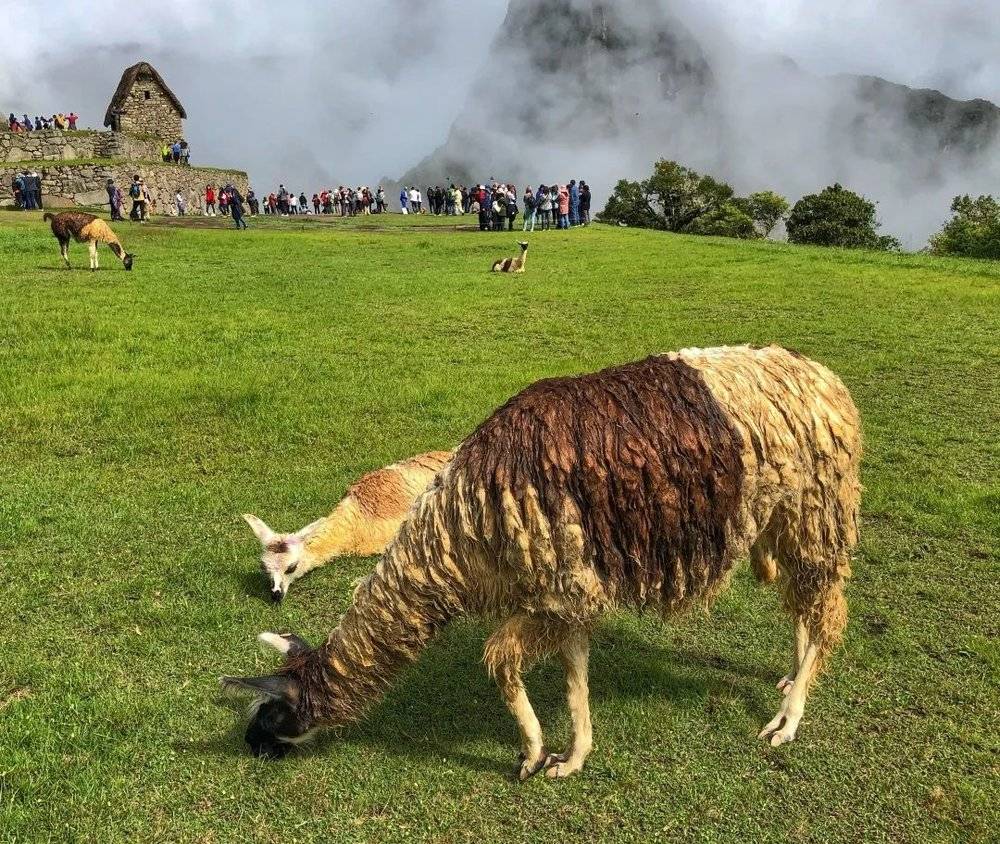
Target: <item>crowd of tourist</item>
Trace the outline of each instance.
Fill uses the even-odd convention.
[[[18,119],[12,111],[9,115],[8,124],[9,130],[13,132],[28,132],[53,128],[76,131],[79,116],[72,111],[68,114],[58,113],[51,116],[35,116],[33,121],[27,114],[23,114],[22,118]]]
[[[15,173],[11,181],[12,192],[16,209],[21,210],[42,210],[42,186],[40,173],[33,170],[22,170],[21,173]]]
[[[297,193],[281,184],[276,191],[270,192],[263,200],[263,214],[268,215],[279,215],[284,216],[305,214],[350,216],[388,213],[386,193],[382,187],[373,190],[366,186],[326,188],[312,194],[311,199],[304,191]]]
[[[414,186],[402,188],[398,197],[402,214],[473,215],[478,218],[479,228],[484,231],[513,230],[516,219],[521,212],[518,190],[514,185],[493,181],[488,184],[481,184],[468,188],[464,185],[451,184],[447,189],[439,186],[426,188],[426,203],[423,193]],[[591,191],[586,182],[573,179],[567,184],[540,184],[537,189],[526,185],[521,201],[523,208],[522,231],[534,231],[537,225],[540,229],[563,228],[588,224],[590,220]]]

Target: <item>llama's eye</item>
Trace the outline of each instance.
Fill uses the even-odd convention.
[[[293,574],[296,570],[298,566],[298,563],[294,563],[285,570],[287,574]]]

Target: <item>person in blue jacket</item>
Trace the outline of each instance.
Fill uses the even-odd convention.
[[[574,179],[570,181],[569,190],[570,202],[569,224],[574,227],[580,223],[580,206],[579,189],[576,180]]]
[[[407,191],[405,187],[403,187],[400,192],[399,199],[402,213],[406,214],[408,211],[408,198]]]

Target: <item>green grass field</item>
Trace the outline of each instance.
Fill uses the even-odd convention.
[[[130,274],[103,248],[101,272],[88,273],[86,246],[72,246],[73,272],[60,269],[58,246],[37,214],[0,213],[0,462],[0,841],[599,841],[862,842],[995,841],[1000,818],[1000,588],[1000,268],[995,264],[694,238],[604,227],[533,235],[527,275],[501,278],[487,273],[492,259],[514,252],[516,235],[460,231],[438,220],[265,221],[240,234],[217,220],[118,226],[124,245],[139,255]],[[238,514],[251,510],[282,529],[296,528],[324,513],[358,473],[416,452],[455,444],[507,397],[538,377],[581,372],[675,348],[745,342],[786,344],[831,366],[852,389],[865,423],[863,537],[848,594],[851,618],[847,639],[811,698],[796,743],[773,750],[754,738],[780,703],[773,684],[785,672],[792,632],[772,589],[757,587],[744,569],[709,616],[692,615],[668,624],[629,615],[609,618],[594,639],[591,682],[596,748],[583,775],[564,782],[509,780],[517,733],[480,661],[486,628],[472,620],[454,624],[361,725],[326,734],[309,749],[273,764],[250,758],[242,745],[242,701],[219,694],[219,674],[265,672],[278,662],[253,640],[261,630],[286,628],[318,641],[331,628],[372,559],[351,558],[308,575],[281,606],[270,605],[257,566],[258,545]],[[533,671],[528,684],[553,747],[567,736],[561,670],[555,662]]]

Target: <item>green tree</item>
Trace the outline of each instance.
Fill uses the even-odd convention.
[[[930,246],[935,253],[990,259],[1000,259],[1000,204],[993,196],[985,195],[974,200],[966,195],[955,197],[951,206],[953,216],[938,233],[931,237]]]
[[[786,198],[775,192],[767,190],[750,194],[746,199],[747,211],[763,237],[769,237],[778,223],[787,215],[790,206]]]
[[[799,200],[792,209],[786,224],[789,242],[797,243],[883,250],[898,250],[901,246],[894,237],[878,235],[879,224],[876,219],[875,203],[835,183],[818,194],[807,195]]]
[[[747,200],[735,198],[698,217],[683,229],[686,233],[744,239],[753,239],[761,236],[747,208]]]
[[[662,159],[656,162],[652,175],[642,182],[619,181],[604,210],[597,215],[597,219],[606,222],[621,222],[627,225],[671,231],[683,231],[700,217],[714,211],[734,196],[730,186],[709,176],[700,174],[675,162]]]

